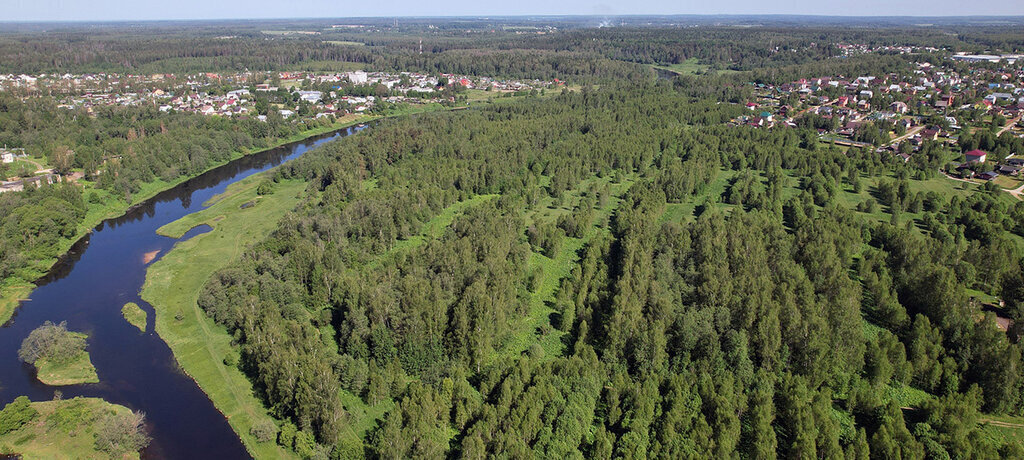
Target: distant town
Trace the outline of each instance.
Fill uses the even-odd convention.
[[[763,128],[809,126],[817,129],[821,141],[846,147],[867,148],[896,156],[904,162],[912,161],[928,141],[957,147],[961,134],[989,130],[993,136],[1008,134],[1024,138],[1024,72],[1019,68],[986,65],[982,67],[970,65],[976,63],[1005,63],[1011,66],[1019,56],[955,55],[944,63],[918,62],[912,73],[876,75],[832,75],[801,79],[780,85],[752,84],[754,99],[745,103],[751,113],[734,119],[732,124]],[[972,150],[949,164],[944,172],[953,177],[981,181],[994,181],[1001,175],[1017,178],[1024,167],[1024,161],[1019,152],[991,152]],[[892,47],[871,48],[851,45],[847,48],[869,52],[881,49],[892,52]],[[919,50],[906,48],[907,53]]]

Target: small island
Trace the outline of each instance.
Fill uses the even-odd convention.
[[[56,399],[52,401],[32,402],[25,396],[20,396],[0,411],[0,456],[10,455],[27,459],[38,458],[59,459],[110,458],[132,459],[140,457],[139,452],[148,445],[150,440],[144,429],[144,415],[126,407],[109,403],[101,399],[78,397],[66,400]]]
[[[37,379],[46,385],[59,386],[99,382],[98,376],[86,349],[87,334],[68,331],[65,322],[54,324],[48,321],[33,331],[23,342],[18,352],[20,360],[34,365],[37,370]]]
[[[121,312],[126,321],[137,328],[142,332],[145,332],[147,324],[147,314],[140,306],[133,302],[127,302],[122,308]]]

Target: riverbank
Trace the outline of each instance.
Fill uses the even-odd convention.
[[[96,433],[98,421],[109,415],[125,415],[132,412],[126,407],[110,403],[98,398],[75,398],[56,401],[32,402],[28,405],[37,413],[30,421],[19,428],[0,436],[0,456],[11,455],[27,460],[38,459],[99,459],[112,457],[109,453],[96,449]],[[129,459],[136,459],[140,457],[138,452],[130,452],[116,458]]]
[[[258,422],[272,420],[266,409],[253,393],[252,384],[237,367],[238,352],[231,344],[231,337],[224,328],[213,321],[196,304],[204,284],[213,274],[239,258],[249,246],[264,239],[275,228],[282,217],[297,206],[305,194],[306,181],[286,181],[276,184],[272,194],[260,196],[255,191],[268,173],[255,175],[230,186],[224,193],[209,200],[212,204],[206,209],[183,217],[160,228],[158,234],[179,238],[192,228],[207,224],[211,230],[176,244],[173,249],[149,267],[141,296],[155,311],[155,331],[168,345],[182,370],[193,379],[225,417],[250,454],[257,458],[292,458],[295,454],[278,446],[274,441],[260,442],[250,433]]]
[[[158,194],[205,173],[243,157],[273,149],[285,145],[343,129],[355,125],[372,121],[382,117],[373,115],[353,115],[340,118],[337,122],[329,126],[312,129],[276,141],[264,148],[239,151],[232,155],[229,160],[215,163],[196,175],[183,176],[171,181],[159,180],[142,185],[142,190],[133,196],[130,203],[113,198],[105,191],[93,189],[90,184],[86,183],[86,192],[95,190],[108,198],[100,203],[87,202],[88,209],[85,217],[79,225],[75,237],[61,240],[57,248],[58,257],[39,261],[26,278],[30,278],[34,281],[46,275],[70,250],[77,242],[92,232],[95,227],[104,221],[122,216],[132,208],[152,198]],[[6,285],[0,286],[0,325],[6,324],[12,317],[20,302],[28,298],[35,286],[32,282],[21,279],[6,281]],[[394,116],[407,114],[403,113]]]

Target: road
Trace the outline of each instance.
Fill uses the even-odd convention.
[[[996,135],[997,137],[1001,135],[1005,132],[1013,127],[1021,118],[1020,114],[1018,117],[1007,121],[1006,125],[999,131],[998,131]]]
[[[895,138],[886,145],[892,145],[901,142],[906,139],[915,135],[924,129],[924,124],[919,126],[915,127],[910,130],[903,135]]]

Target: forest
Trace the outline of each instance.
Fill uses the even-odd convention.
[[[209,281],[198,305],[232,334],[242,356],[238,364],[279,423],[275,436],[263,436],[308,457],[438,458],[531,457],[606,458],[1012,458],[1024,455],[1021,445],[982,430],[989,417],[1022,414],[1020,321],[1024,308],[1024,274],[1020,266],[1024,205],[990,187],[953,197],[916,188],[921,174],[934,174],[933,166],[887,161],[872,152],[809,145],[799,129],[768,131],[721,126],[742,107],[717,103],[713,79],[684,79],[621,85],[464,111],[383,122],[366,135],[327,145],[279,170],[278,179],[307,179],[311,199],[283,219],[272,235]],[[453,205],[474,199],[436,238],[421,239],[417,230]],[[872,209],[847,205],[840,196],[874,179]],[[1011,331],[997,329],[996,314],[978,299],[984,293],[1006,300],[999,314],[1013,319]]]

